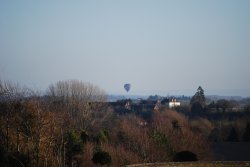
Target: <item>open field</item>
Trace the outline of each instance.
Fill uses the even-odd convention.
[[[157,163],[141,164],[129,165],[125,167],[250,167],[250,161],[215,161],[213,162],[177,162],[161,163]]]

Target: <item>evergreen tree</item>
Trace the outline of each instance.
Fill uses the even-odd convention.
[[[203,112],[206,104],[205,103],[206,99],[205,98],[204,91],[201,86],[199,86],[196,93],[194,95],[191,99],[190,103],[191,105],[191,110],[192,112],[197,114]]]
[[[84,144],[81,138],[81,136],[77,131],[73,130],[69,131],[66,135],[66,138],[65,138],[67,141],[66,146],[65,150],[66,148],[67,163],[70,167],[70,163],[71,165],[75,156],[82,153],[83,152],[83,148]]]
[[[196,93],[195,94],[191,99],[191,102],[190,100],[191,105],[195,103],[199,103],[202,107],[205,107],[205,99],[206,101],[204,91],[202,87],[200,86],[199,86]]]

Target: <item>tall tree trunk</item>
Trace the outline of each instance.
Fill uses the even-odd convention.
[[[6,146],[8,152],[9,150],[9,113],[7,116],[7,123],[6,136]]]
[[[16,151],[19,152],[20,150],[19,144],[19,140],[20,132],[19,134],[19,129],[18,126],[16,130],[17,132],[16,136],[17,138]]]

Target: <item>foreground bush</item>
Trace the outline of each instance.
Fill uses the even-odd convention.
[[[173,159],[174,162],[181,162],[192,161],[196,161],[198,160],[196,154],[193,153],[189,151],[183,151],[176,153],[176,154]]]
[[[92,160],[95,164],[106,165],[110,165],[112,162],[111,157],[108,152],[102,151],[98,151],[94,153]]]

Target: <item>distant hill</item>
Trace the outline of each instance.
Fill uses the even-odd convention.
[[[114,102],[118,100],[129,99],[147,99],[148,97],[149,96],[135,95],[116,95],[112,94],[114,95],[108,95],[108,102]]]
[[[135,100],[138,99],[144,99],[144,100],[149,98],[151,96],[141,95],[128,95],[116,94],[118,95],[114,94],[110,94],[109,96],[108,94],[108,102],[114,102],[118,100],[129,99]],[[239,101],[244,99],[243,97],[239,96],[230,96],[214,95],[206,95],[206,98],[212,101],[216,101],[222,99],[228,100],[232,100]],[[169,96],[165,96],[167,97],[174,97],[180,100],[190,100],[191,96],[177,95],[173,95]],[[164,96],[160,96],[163,97],[164,97]]]
[[[214,101],[221,100],[219,99],[232,100],[239,101],[243,99],[243,97],[239,96],[228,96],[214,95],[207,95],[206,98],[207,98]]]

